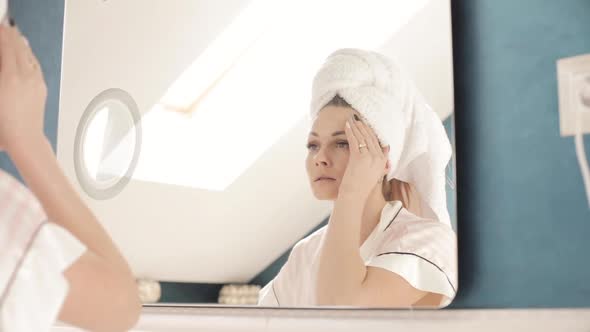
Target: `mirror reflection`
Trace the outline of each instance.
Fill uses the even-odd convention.
[[[335,306],[417,308],[447,306],[457,291],[457,273],[451,32],[449,0],[316,2],[242,1],[154,1],[148,7],[138,0],[89,3],[66,1],[58,145],[59,162],[126,256],[145,291],[144,301],[206,303],[291,307]],[[106,198],[98,199],[75,176],[76,130],[91,99],[111,87],[125,91],[137,106],[141,119],[135,126],[117,125],[119,120],[131,124],[121,108],[111,107],[95,124],[104,126],[89,133],[83,156],[109,177],[122,175],[121,168],[107,165],[128,165],[138,136],[141,147],[136,164],[122,189]],[[104,140],[107,120],[124,129]]]
[[[129,135],[130,139],[122,144],[119,140],[114,140],[113,134],[114,124],[126,123],[133,124],[132,118],[123,119],[120,117],[126,115],[125,110],[117,109],[123,105],[113,104],[115,105],[102,105],[103,107],[99,109],[89,123],[86,134],[83,139],[82,149],[86,170],[94,181],[107,183],[115,181],[123,177],[131,162],[133,149],[133,141],[134,135]],[[117,158],[113,155],[113,151],[109,151],[107,141],[115,142],[122,152],[127,152],[122,154]],[[125,127],[125,133],[129,132],[133,133],[134,129],[131,124],[129,129]],[[115,118],[118,114],[119,118]]]

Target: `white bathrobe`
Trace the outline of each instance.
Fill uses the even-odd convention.
[[[360,248],[360,254],[367,267],[378,267],[399,275],[416,289],[443,295],[441,306],[447,306],[454,298],[457,288],[457,259],[456,236],[451,227],[443,223],[418,217],[402,207],[399,201],[387,203],[383,209],[379,223]],[[326,228],[325,226],[297,243],[291,252],[289,258],[276,277],[260,291],[259,306],[303,307],[316,306],[315,287],[317,280],[320,246]]]
[[[66,230],[55,224],[47,221],[46,216],[39,202],[31,192],[8,174],[0,170],[0,331],[20,332],[31,331],[40,332],[49,331],[55,322],[68,292],[68,283],[63,274],[66,269],[83,254],[87,248]]]

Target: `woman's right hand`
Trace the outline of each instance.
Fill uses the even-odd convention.
[[[345,132],[349,145],[349,160],[339,190],[338,197],[348,196],[352,195],[363,203],[378,184],[380,179],[384,177],[389,169],[387,154],[389,147],[382,147],[373,129],[360,120],[356,120],[351,116],[346,123],[345,128]]]
[[[47,94],[47,89],[41,68],[26,39],[17,28],[0,25],[0,149],[5,149],[9,154],[31,139],[44,138],[43,129],[45,105]]]

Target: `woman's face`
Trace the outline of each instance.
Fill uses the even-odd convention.
[[[338,106],[326,106],[319,112],[310,132],[308,138],[307,146],[308,150],[306,161],[306,169],[313,193],[318,200],[336,200],[340,184],[348,163],[349,155],[348,141],[344,131],[346,121],[354,114],[359,114],[351,108]]]

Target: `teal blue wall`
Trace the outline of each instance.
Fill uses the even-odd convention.
[[[455,175],[456,167],[455,150],[456,146],[455,127],[455,118],[453,114],[452,114],[443,122],[447,135],[453,147],[453,154],[452,158],[449,162],[446,169],[446,175],[447,179],[446,184],[446,191],[447,207],[451,221],[452,226],[455,231],[457,230],[457,206],[456,183],[456,173]]]
[[[587,204],[581,176],[577,163],[572,138],[560,138],[555,62],[558,58],[590,53],[590,0],[465,0],[453,0],[453,12],[458,193],[458,210],[461,272],[458,296],[452,307],[573,307],[590,306],[590,210]]]
[[[458,227],[460,246],[460,293],[451,308],[554,307],[573,307],[590,306],[590,264],[587,255],[590,251],[590,216],[571,138],[560,138],[554,62],[559,58],[590,52],[590,0],[464,0],[453,0],[453,16],[457,155]],[[63,0],[11,0],[13,12],[22,30],[28,35],[44,69],[49,89],[46,117],[46,133],[55,145],[58,105],[63,13]],[[197,286],[177,287],[173,285],[164,285],[164,298],[168,301],[186,302],[203,291]],[[14,169],[4,156],[0,156],[0,167],[14,173]],[[216,294],[218,285],[212,285],[208,294]]]

